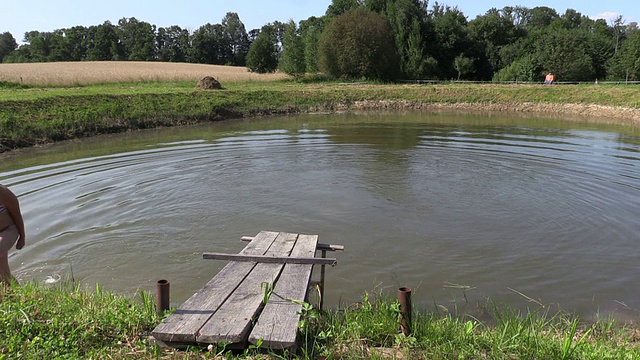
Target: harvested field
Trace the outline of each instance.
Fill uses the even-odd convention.
[[[259,81],[272,81],[288,78],[286,74],[279,73],[269,74],[260,74],[249,72],[247,68],[228,66],[200,64],[153,62],[125,62],[115,61],[95,62],[82,62],[23,63],[9,64],[0,64],[0,81],[4,81],[29,85],[83,85],[105,83],[134,82],[177,82],[188,81],[196,83],[206,76],[212,76],[221,83]]]

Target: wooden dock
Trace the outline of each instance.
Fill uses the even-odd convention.
[[[336,265],[336,259],[326,258],[326,251],[343,250],[343,246],[318,244],[318,236],[280,232],[261,231],[256,237],[242,239],[250,241],[239,254],[203,253],[203,259],[231,260],[219,273],[153,330],[152,337],[170,346],[199,345],[226,343],[228,348],[243,348],[250,344],[260,344],[263,348],[276,349],[290,349],[295,347],[302,302],[307,300],[307,295],[314,265],[322,265],[321,293],[324,289],[324,265]],[[315,258],[316,250],[322,250],[322,258]],[[268,290],[272,290],[272,294],[264,305]]]

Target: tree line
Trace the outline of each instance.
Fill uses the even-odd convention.
[[[89,27],[79,26],[47,32],[32,31],[24,34],[24,44],[19,46],[10,32],[0,33],[0,62],[103,61],[113,60],[183,62],[243,66],[260,73],[279,70],[294,76],[321,73],[337,78],[389,80],[414,79],[540,82],[548,72],[553,72],[559,81],[592,81],[599,80],[640,81],[640,30],[635,22],[627,24],[621,15],[609,22],[602,19],[593,20],[570,8],[562,14],[549,7],[508,6],[501,9],[493,8],[469,21],[459,8],[421,0],[333,0],[323,15],[296,22],[281,23],[277,21],[247,32],[237,13],[228,12],[219,24],[206,24],[193,31],[176,26],[159,27],[135,18],[124,18],[113,24],[109,22]]]

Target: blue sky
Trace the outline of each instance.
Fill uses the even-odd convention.
[[[156,0],[152,1],[136,0],[3,0],[0,9],[0,34],[9,30],[19,43],[25,32],[34,30],[46,32],[78,25],[88,26],[100,24],[107,20],[113,23],[124,17],[132,17],[163,27],[178,25],[193,31],[207,23],[220,23],[227,12],[236,12],[248,31],[276,20],[285,22],[291,19],[297,22],[313,16],[322,16],[332,0],[283,0],[267,1],[245,0]],[[519,5],[531,8],[538,6],[546,6],[554,9],[562,14],[568,7],[592,18],[603,17],[611,17],[620,14],[629,22],[640,22],[640,8],[637,4],[637,0],[580,1],[562,0],[549,1],[533,0],[441,0],[440,3],[459,7],[470,21],[492,7],[500,8]]]

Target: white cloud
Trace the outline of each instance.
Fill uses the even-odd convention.
[[[621,15],[621,14],[614,12],[604,12],[594,16],[594,19],[604,19],[608,21],[611,21],[615,19],[619,16]]]

